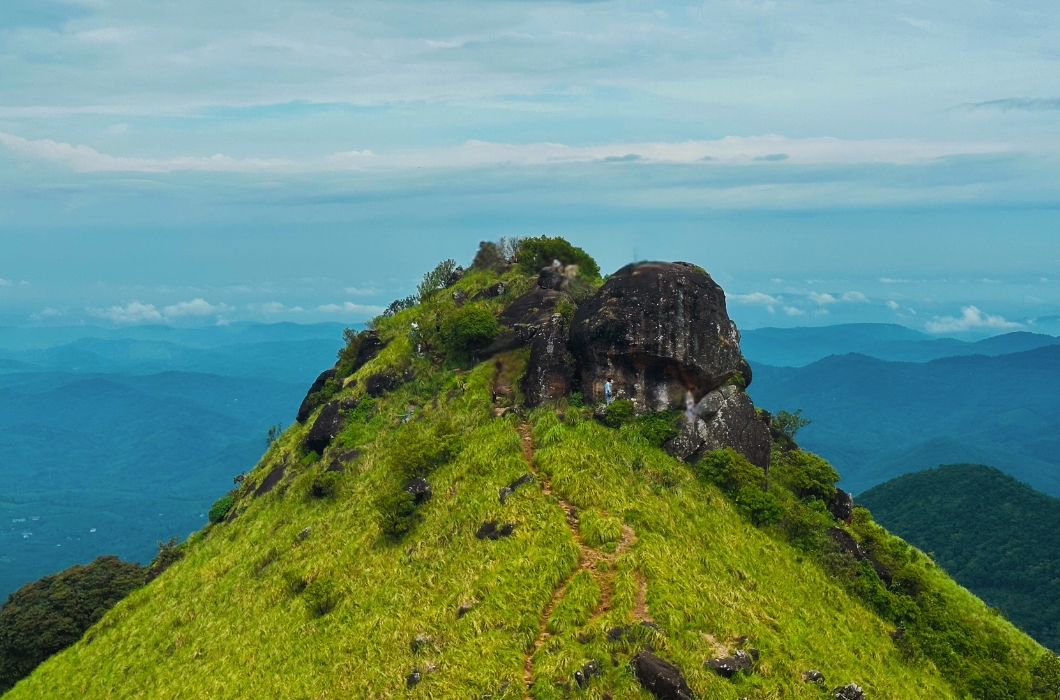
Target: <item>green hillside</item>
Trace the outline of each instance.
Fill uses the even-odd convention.
[[[870,699],[1050,697],[1053,669],[1044,650],[935,567],[928,558],[887,534],[857,508],[844,526],[828,512],[837,477],[827,464],[776,433],[768,482],[762,469],[732,449],[714,449],[686,464],[658,447],[672,437],[680,412],[636,416],[624,399],[605,412],[592,406],[592,386],[528,409],[523,374],[537,349],[520,348],[497,324],[535,284],[532,270],[477,259],[477,266],[455,283],[442,266],[426,278],[418,299],[396,304],[372,325],[377,336],[349,334],[334,375],[322,378],[305,405],[325,405],[282,434],[233,494],[216,505],[209,525],[179,548],[180,560],[114,607],[75,645],[50,659],[3,697],[7,700],[50,698],[565,698],[651,698],[632,671],[631,658],[646,649],[677,666],[698,698],[832,698],[831,688],[856,682]],[[600,280],[579,281],[552,298],[560,318],[582,313]],[[705,666],[706,660],[747,648],[760,651],[752,669],[727,678]],[[322,444],[319,429],[337,411],[344,417]],[[384,347],[364,365],[365,349],[378,338]],[[853,549],[837,546],[836,531],[859,543]],[[803,680],[811,668],[824,674],[822,684]],[[486,345],[504,350],[478,363]]]
[[[1060,651],[1060,499],[1042,494],[995,469],[977,464],[956,464],[904,475],[859,495],[857,501],[869,507],[880,522],[933,556],[948,572],[1048,647]]]

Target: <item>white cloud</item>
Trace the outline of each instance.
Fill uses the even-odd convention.
[[[176,304],[166,306],[162,311],[164,316],[173,318],[189,316],[203,316],[222,313],[231,309],[224,304],[213,305],[201,298],[197,298],[190,301],[180,302]]]
[[[379,290],[374,287],[361,288],[349,286],[350,287],[344,287],[344,293],[354,296],[375,296],[379,294]]]
[[[812,292],[808,295],[810,299],[819,305],[823,305],[836,303],[838,300],[832,295],[828,293],[818,293]]]
[[[750,305],[775,305],[780,303],[781,299],[761,292],[752,292],[754,293],[732,295],[730,298],[739,304]]]
[[[252,304],[247,307],[250,310],[268,314],[291,313],[299,313],[305,310],[300,306],[287,307],[283,303],[276,301],[259,304]]]
[[[0,286],[9,286],[13,284],[11,280],[0,278]]]
[[[959,332],[982,329],[1007,329],[1019,327],[1023,324],[1009,321],[999,315],[991,315],[985,314],[975,306],[962,307],[962,315],[958,317],[936,317],[926,323],[927,330],[932,333]]]
[[[866,295],[858,291],[847,291],[840,298],[841,301],[848,302],[856,302],[861,303],[868,302]]]
[[[890,300],[886,302],[887,307],[891,309],[892,310],[897,310],[901,307],[900,306],[897,302],[893,300]]]
[[[45,307],[43,310],[30,315],[31,319],[38,320],[57,317],[65,315],[65,311],[51,307]]]
[[[806,314],[804,310],[791,306],[784,307],[784,312],[789,316],[802,316]]]
[[[87,309],[91,315],[106,319],[116,323],[140,323],[148,321],[163,321],[163,316],[153,304],[144,304],[135,300],[123,306],[117,305],[104,309]]]
[[[369,315],[375,315],[384,311],[384,308],[379,306],[354,304],[348,301],[341,304],[328,304],[317,306],[315,310],[322,313],[349,313]]]
[[[1009,152],[1008,146],[994,143],[947,143],[902,139],[846,140],[827,137],[795,139],[773,134],[757,136],[733,136],[707,141],[615,143],[592,146],[577,146],[548,142],[521,144],[470,140],[454,147],[413,149],[404,152],[378,153],[368,150],[339,151],[318,159],[299,161],[271,158],[234,158],[222,154],[165,158],[117,156],[101,152],[89,146],[58,142],[50,139],[30,140],[0,131],[0,143],[17,155],[62,164],[80,172],[165,172],[188,171],[225,172],[312,172],[375,169],[406,169],[432,167],[478,167],[494,165],[548,165],[595,162],[624,159],[634,163],[674,163],[713,167],[720,165],[776,165],[775,161],[760,160],[782,151],[787,155],[784,164],[905,164],[952,156]]]

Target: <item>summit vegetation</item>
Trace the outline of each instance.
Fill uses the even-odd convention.
[[[595,368],[564,369],[581,361],[563,350],[566,325],[582,323],[604,279],[559,277],[554,268],[529,275],[520,252],[530,243],[485,244],[468,271],[451,270],[443,285],[376,319],[364,333],[351,334],[337,365],[314,383],[312,407],[271,443],[257,465],[222,502],[217,519],[182,543],[164,571],[113,607],[76,644],[46,660],[3,699],[266,697],[303,698],[680,698],[1052,699],[1060,679],[1056,657],[954,581],[932,559],[878,525],[868,511],[845,501],[835,469],[779,429],[761,452],[718,443],[714,423],[700,418],[750,408],[749,431],[771,423],[731,381],[742,357],[729,346],[729,371],[702,374],[709,390],[697,406],[648,406],[640,396],[619,394],[612,406],[600,405]],[[625,278],[672,274],[713,283],[699,268],[654,264]],[[585,260],[553,258],[589,270]]]

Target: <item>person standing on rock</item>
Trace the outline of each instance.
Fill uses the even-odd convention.
[[[696,419],[696,403],[692,393],[687,389],[685,393],[686,417],[689,423],[694,423]]]
[[[609,376],[604,383],[604,391],[605,405],[609,406],[612,401],[612,386],[611,379]]]

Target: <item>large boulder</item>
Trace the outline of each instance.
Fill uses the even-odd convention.
[[[524,395],[527,405],[533,407],[538,406],[548,401],[567,395],[570,391],[571,377],[567,347],[567,330],[563,317],[559,314],[553,314],[548,322],[536,332],[531,341],[529,358],[523,380]]]
[[[707,451],[730,447],[743,455],[753,464],[768,469],[772,444],[768,413],[757,411],[748,395],[733,385],[726,385],[707,394],[696,406],[693,420],[683,420],[681,432],[664,446],[671,455],[679,459],[691,461]]]
[[[318,376],[309,389],[298,410],[296,418],[297,422],[304,424],[313,411],[319,403],[315,399],[314,395],[323,389],[327,381],[335,376],[337,371],[334,367],[323,372]]]
[[[365,330],[358,334],[358,350],[349,373],[352,374],[358,370],[377,355],[385,347],[387,343],[383,341],[375,330]]]
[[[532,340],[539,330],[549,323],[558,302],[565,294],[554,290],[536,287],[512,301],[498,316],[497,321],[505,328],[491,344],[478,352],[479,357],[487,358],[525,346]]]
[[[681,672],[677,667],[647,651],[642,651],[632,658],[631,665],[635,676],[642,686],[660,700],[691,700],[694,696]]]
[[[747,366],[739,348],[740,333],[727,315],[723,290],[700,268],[687,262],[630,264],[613,274],[594,296],[580,306],[570,328],[570,346],[580,370],[582,393],[588,401],[602,401],[604,383],[610,376],[615,397],[631,399],[639,412],[683,408],[688,391],[697,399],[722,385]]]
[[[345,423],[345,416],[341,411],[341,402],[337,400],[325,404],[309,431],[305,439],[305,448],[320,455],[342,429]]]

